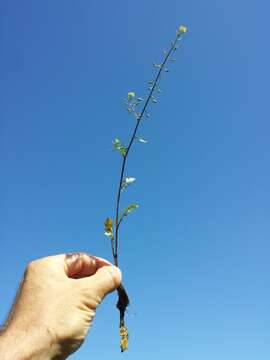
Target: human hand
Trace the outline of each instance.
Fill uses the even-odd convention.
[[[96,309],[106,295],[117,288],[121,282],[121,273],[119,269],[103,259],[82,253],[52,256],[33,261],[28,266],[6,325],[0,337],[0,359],[5,360],[29,360],[48,360],[55,359],[60,360],[65,359],[82,344],[92,323]]]

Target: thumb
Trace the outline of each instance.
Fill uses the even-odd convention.
[[[89,296],[94,295],[98,297],[101,300],[109,293],[113,291],[119,287],[121,283],[122,277],[120,269],[115,266],[111,265],[104,265],[97,270],[95,274],[89,277],[86,277],[79,280],[80,284],[85,290]]]

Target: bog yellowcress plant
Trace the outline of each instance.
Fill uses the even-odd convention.
[[[147,140],[137,135],[137,131],[142,120],[150,117],[148,110],[150,103],[157,103],[157,94],[161,92],[159,85],[162,72],[168,72],[167,63],[176,61],[176,59],[171,55],[179,48],[182,37],[187,31],[187,26],[181,25],[178,29],[175,39],[171,42],[169,50],[163,50],[163,59],[161,63],[152,63],[157,72],[153,80],[148,81],[148,87],[149,93],[145,100],[140,97],[136,97],[136,93],[133,91],[128,92],[127,97],[125,100],[125,106],[128,113],[134,116],[135,120],[135,126],[129,141],[126,146],[120,139],[116,138],[113,141],[113,149],[121,154],[122,160],[119,182],[116,199],[116,211],[114,225],[111,217],[107,218],[104,223],[105,231],[105,235],[110,238],[112,254],[114,260],[114,264],[118,267],[118,252],[119,230],[123,220],[132,212],[140,206],[135,203],[129,205],[121,211],[120,206],[121,195],[126,188],[135,182],[135,177],[125,177],[125,171],[128,154],[135,140],[141,143],[147,143]],[[129,304],[129,299],[126,291],[122,284],[118,289],[118,298],[117,307],[120,313],[120,346],[123,353],[128,347],[128,331],[125,325],[125,313],[126,309]]]

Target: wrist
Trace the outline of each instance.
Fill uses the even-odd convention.
[[[28,328],[21,328],[10,325],[6,328],[0,332],[0,359],[4,360],[63,360],[67,357],[62,357],[60,353],[60,348],[53,343],[50,338],[50,334],[49,330],[34,329]]]

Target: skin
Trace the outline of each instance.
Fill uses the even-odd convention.
[[[0,360],[62,360],[78,349],[83,342],[92,324],[96,309],[106,295],[116,289],[121,284],[121,271],[106,260],[83,253],[52,256],[33,261],[27,267],[13,306],[7,321],[0,335]]]

